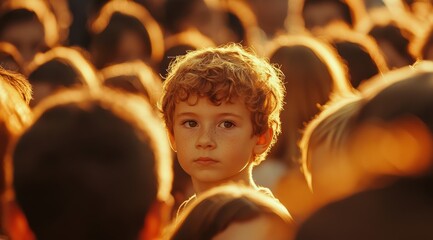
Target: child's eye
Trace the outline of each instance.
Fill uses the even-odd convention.
[[[193,128],[197,126],[198,124],[196,121],[192,120],[189,120],[185,121],[181,124],[184,126],[188,128]]]
[[[221,122],[219,126],[223,128],[232,128],[236,125],[232,122],[230,121],[225,121]]]

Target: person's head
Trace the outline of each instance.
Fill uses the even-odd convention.
[[[169,73],[164,83],[161,107],[166,125],[170,134],[174,135],[175,122],[174,122],[176,107],[182,102],[194,105],[194,101],[204,97],[216,106],[226,103],[230,105],[232,101],[239,100],[245,104],[245,108],[250,114],[249,118],[253,126],[251,134],[258,136],[270,131],[272,132],[272,144],[280,132],[280,120],[279,115],[282,108],[285,90],[282,84],[282,73],[267,61],[257,56],[248,50],[236,44],[230,44],[225,46],[213,48],[206,48],[190,52],[184,56],[178,57],[170,67]],[[253,159],[258,163],[265,157],[261,155]]]
[[[377,44],[372,37],[362,34],[350,29],[345,28],[338,24],[333,24],[324,29],[320,37],[328,41],[337,51],[347,66],[350,81],[352,86],[356,89],[363,82],[378,74],[387,72],[388,70],[387,64],[384,55]]]
[[[391,71],[383,75],[379,82],[375,82],[363,90],[366,100],[354,121],[355,126],[351,134],[351,138],[348,142],[349,155],[365,172],[373,177],[386,175],[399,176],[407,176],[423,174],[433,175],[432,164],[433,127],[432,104],[433,81],[432,62],[422,62],[415,65]]]
[[[197,30],[195,29],[190,29],[170,36],[165,39],[165,48],[164,52],[163,57],[159,64],[159,72],[161,76],[166,77],[169,65],[175,58],[181,55],[185,55],[189,51],[201,49],[209,47],[215,47],[216,44],[209,38]]]
[[[301,12],[304,23],[305,28],[311,31],[316,28],[324,27],[329,24],[335,22],[343,22],[348,26],[352,28],[356,23],[361,14],[364,10],[359,3],[355,0],[302,0],[303,4]]]
[[[84,89],[61,92],[45,100],[35,110],[35,121],[19,138],[11,154],[13,169],[12,183],[16,201],[23,212],[31,229],[37,239],[153,239],[152,234],[160,233],[160,220],[164,217],[161,209],[170,199],[170,193],[172,173],[171,164],[171,151],[162,124],[155,116],[148,103],[140,97],[112,91],[106,88],[102,94],[96,94]]]
[[[309,186],[314,194],[315,202],[315,207],[347,195],[353,193],[357,184],[356,180],[357,174],[352,167],[353,163],[344,156],[344,147],[347,140],[353,124],[353,119],[361,108],[363,100],[360,95],[354,94],[354,95],[336,99],[329,102],[324,106],[322,111],[306,126],[299,144],[302,153],[301,158],[302,171]]]
[[[251,7],[257,18],[257,22],[260,28],[264,31],[267,36],[272,37],[276,36],[279,32],[286,32],[285,27],[285,21],[287,17],[289,8],[289,2],[291,1],[285,0],[249,0],[248,3]]]
[[[44,1],[35,1],[15,0],[13,1],[5,1],[0,10],[0,40],[8,42],[16,46],[22,57],[25,65],[29,63],[38,52],[43,52],[52,47],[58,42],[57,23],[54,16]]]
[[[290,215],[284,207],[276,200],[264,194],[253,189],[236,185],[227,185],[211,189],[199,197],[193,204],[189,206],[177,220],[172,228],[167,235],[166,239],[174,240],[189,239],[254,239],[258,240],[271,239],[291,239],[294,228],[293,221]]]
[[[105,68],[101,69],[103,84],[106,86],[137,94],[144,96],[148,100],[152,107],[156,109],[162,90],[162,81],[160,77],[153,71],[151,67],[145,64],[144,62],[138,60],[136,61],[128,62],[116,64]]]
[[[0,67],[0,194],[1,198],[0,209],[0,235],[4,235],[4,209],[3,205],[4,197],[6,174],[5,158],[8,150],[11,144],[24,128],[30,124],[32,117],[31,112],[26,102],[30,100],[31,96],[31,87],[27,81],[25,80],[23,76],[10,72]]]
[[[239,43],[245,46],[252,46],[258,36],[258,27],[257,18],[255,14],[248,3],[244,1],[222,1],[221,4],[222,11],[224,12],[226,24],[230,33],[230,37],[225,41]]]
[[[410,51],[410,44],[419,33],[419,25],[416,24],[410,16],[401,14],[397,16],[392,15],[388,12],[382,9],[378,9],[371,12],[371,19],[361,22],[357,27],[357,31],[364,33],[370,36],[374,39],[381,50],[384,56],[390,70],[391,69],[397,68],[413,64],[416,60]]]
[[[347,77],[345,68],[343,63],[334,49],[326,43],[309,36],[283,36],[274,40],[268,55],[272,63],[280,65],[281,69],[285,76],[284,82],[287,93],[285,97],[286,106],[281,114],[282,128],[283,133],[278,140],[277,144],[270,155],[278,159],[282,159],[289,164],[298,161],[299,155],[299,150],[297,146],[301,135],[301,131],[304,127],[320,110],[320,106],[329,101],[332,97],[350,94],[353,90]]]
[[[90,25],[91,29],[92,41],[90,48],[93,62],[98,69],[105,67],[112,64],[135,60],[141,60],[151,65],[156,64],[160,59],[164,50],[162,30],[159,25],[145,8],[141,5],[132,1],[108,1],[101,9]]]
[[[80,50],[66,47],[56,47],[47,52],[36,55],[33,61],[29,65],[28,78],[34,89],[34,97],[30,105],[35,106],[44,98],[53,93],[63,88],[70,88],[78,86],[85,86],[93,90],[99,89],[100,83],[94,67],[87,59]]]
[[[280,71],[268,62],[236,44],[231,44],[225,46],[194,51],[177,58],[171,67],[163,86],[163,94],[160,106],[173,148],[177,151],[178,158],[183,168],[191,175],[201,172],[194,167],[197,159],[208,163],[221,161],[217,165],[224,163],[223,167],[218,171],[218,177],[212,175],[213,181],[221,181],[225,178],[231,178],[238,174],[248,172],[252,166],[260,163],[264,158],[280,132],[280,123],[279,114],[282,109],[284,94]]]

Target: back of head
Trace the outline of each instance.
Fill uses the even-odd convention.
[[[357,88],[361,82],[365,81],[378,74],[388,71],[387,64],[382,52],[377,44],[372,37],[347,28],[339,24],[331,24],[320,31],[320,37],[328,41],[337,51],[342,58],[347,67],[351,83],[354,88]]]
[[[297,161],[299,156],[299,151],[297,147],[301,131],[304,127],[320,110],[320,106],[323,105],[335,96],[341,96],[352,93],[352,88],[346,74],[343,63],[334,49],[326,43],[309,36],[284,36],[274,40],[274,45],[269,54],[272,63],[281,65],[281,69],[285,75],[285,85],[287,93],[285,98],[286,106],[281,115],[283,133],[280,138],[275,149],[278,158],[283,158],[290,162]]]
[[[81,86],[87,87],[93,91],[99,89],[100,85],[98,77],[94,67],[86,57],[86,53],[80,49],[76,48],[62,47],[56,47],[44,53],[37,54],[33,60],[29,65],[28,70],[28,78],[34,89],[34,98],[30,106],[34,106],[39,103],[42,99],[60,89]]]
[[[387,62],[388,67],[392,69],[409,65],[414,63],[415,59],[409,49],[410,45],[409,45],[413,40],[419,34],[420,30],[419,23],[413,21],[413,18],[403,13],[393,15],[384,8],[379,8],[371,11],[371,17],[366,19],[357,26],[357,31],[367,34],[374,38],[374,39],[380,48]]]
[[[159,100],[162,90],[162,81],[160,77],[154,72],[150,66],[141,61],[137,60],[138,61],[133,61],[116,64],[105,68],[100,71],[103,77],[102,79],[104,85],[117,89],[133,93],[138,94],[145,97],[156,110],[157,101]]]
[[[303,173],[310,188],[315,193],[315,202],[318,206],[341,197],[353,193],[359,185],[359,182],[351,159],[347,159],[344,154],[346,142],[353,126],[353,120],[362,106],[363,102],[363,98],[357,94],[352,96],[334,100],[329,102],[324,106],[322,111],[306,126],[299,144],[301,151],[301,161]]]
[[[431,71],[432,63],[425,62],[421,64],[392,71],[384,75],[382,81],[387,84],[380,83],[373,85],[364,92],[367,100],[355,120],[356,127],[349,148],[357,157],[357,161],[367,170],[375,174],[400,175],[427,174],[432,175],[432,154],[431,149],[433,133],[433,116],[431,111],[433,102],[433,72]],[[394,149],[389,151],[384,149]],[[371,143],[374,138],[374,144]]]
[[[190,29],[170,36],[165,39],[165,47],[164,54],[162,59],[159,63],[159,72],[161,76],[165,77],[170,64],[177,56],[184,55],[188,52],[208,47],[215,47],[215,43],[209,38],[197,30],[195,29]]]
[[[358,20],[363,16],[365,10],[361,2],[357,0],[303,0],[302,11],[302,17],[304,21],[305,28],[311,31],[317,28],[324,27],[329,24],[336,22],[341,22],[352,28],[356,25]]]
[[[140,59],[150,64],[154,64],[160,61],[164,48],[162,31],[159,25],[148,11],[141,5],[133,1],[108,1],[101,9],[95,19],[91,22],[92,42],[90,49],[92,56],[92,60],[98,69],[105,67],[114,63]]]
[[[162,127],[153,116],[148,104],[140,99],[105,90],[105,94],[100,96],[92,95],[87,91],[63,92],[46,100],[36,110],[38,115],[35,122],[19,139],[13,152],[13,184],[17,201],[24,213],[32,230],[38,239],[137,239],[143,226],[146,215],[154,202],[168,196],[170,189],[171,170],[169,166],[170,154]]]
[[[59,43],[58,23],[46,1],[7,0],[1,2],[2,3],[0,7],[0,40],[7,41],[15,45],[20,52],[26,66],[32,59],[36,53],[45,51]]]
[[[201,195],[199,197],[178,219],[168,235],[168,239],[176,240],[177,239],[212,239],[217,235],[225,230],[231,225],[235,223],[244,223],[264,215],[276,217],[286,225],[287,231],[290,231],[293,223],[290,215],[284,207],[276,200],[254,189],[236,185],[224,185],[226,186],[216,187]],[[251,229],[251,232],[258,231],[257,229]]]

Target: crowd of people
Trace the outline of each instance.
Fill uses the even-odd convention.
[[[425,0],[72,0],[0,0],[0,239],[24,240],[45,239],[120,239],[257,239],[296,240],[329,239],[433,239],[433,58],[433,2]]]

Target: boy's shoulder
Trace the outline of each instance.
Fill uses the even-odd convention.
[[[193,195],[188,199],[183,202],[179,207],[176,214],[176,217],[179,217],[190,204],[197,198],[196,194]]]

